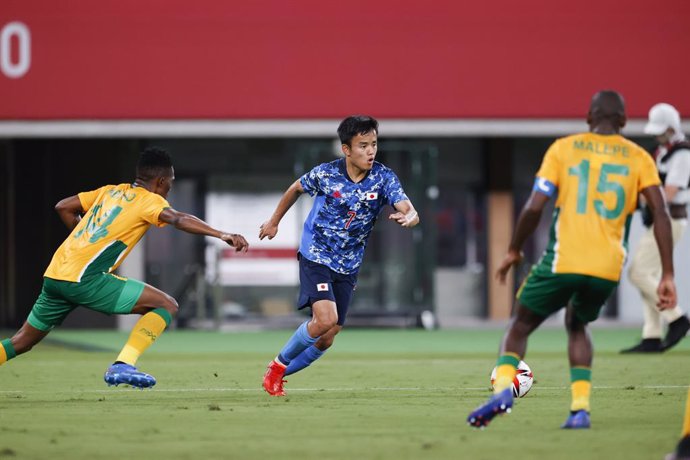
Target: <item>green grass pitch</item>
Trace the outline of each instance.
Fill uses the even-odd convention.
[[[139,367],[157,377],[158,385],[152,390],[106,387],[101,376],[126,339],[126,333],[57,330],[32,351],[0,367],[0,459],[411,459],[659,459],[672,450],[679,436],[690,374],[690,339],[666,354],[650,356],[619,355],[618,350],[635,342],[640,330],[593,328],[595,350],[592,430],[570,432],[558,429],[567,415],[570,400],[565,335],[560,329],[546,328],[533,335],[526,360],[535,373],[535,385],[529,394],[518,402],[512,414],[497,418],[486,430],[476,431],[465,424],[467,413],[489,396],[488,382],[502,330],[486,329],[443,331],[401,330],[344,330],[334,346],[316,365],[288,378],[287,398],[272,398],[259,389],[265,366],[292,332],[224,333],[169,331],[139,360]]]

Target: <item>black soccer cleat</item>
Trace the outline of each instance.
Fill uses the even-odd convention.
[[[664,351],[662,344],[661,339],[657,338],[651,339],[642,339],[642,341],[636,345],[632,347],[624,349],[619,352],[624,354],[631,353],[659,353]]]
[[[681,341],[690,329],[690,321],[686,315],[684,315],[669,324],[667,333],[661,345],[663,352],[673,347]]]

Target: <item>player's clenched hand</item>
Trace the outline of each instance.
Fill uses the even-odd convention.
[[[676,289],[674,281],[672,277],[662,277],[657,289],[657,292],[659,299],[657,306],[660,310],[664,310],[676,307],[677,302],[677,298]]]
[[[401,212],[397,212],[389,215],[389,220],[395,220],[399,224],[404,227],[412,227],[416,225],[419,221],[417,212],[414,211],[407,214]]]
[[[507,274],[512,266],[519,264],[522,260],[523,256],[521,252],[517,251],[510,250],[506,255],[503,260],[496,272],[495,277],[498,280],[505,285]]]
[[[274,224],[270,220],[265,222],[260,226],[259,239],[262,240],[266,237],[270,240],[276,236],[278,229],[278,225]]]
[[[221,239],[236,249],[236,252],[247,252],[249,245],[246,239],[242,235],[236,234],[224,233],[220,236],[220,240]]]

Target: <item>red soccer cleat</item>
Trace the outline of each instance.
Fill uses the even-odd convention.
[[[283,388],[283,384],[287,382],[283,378],[286,368],[287,367],[273,360],[269,365],[263,379],[263,387],[266,392],[273,396],[287,396]]]

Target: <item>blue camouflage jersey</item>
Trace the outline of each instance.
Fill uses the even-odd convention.
[[[331,162],[320,164],[299,179],[304,191],[315,197],[314,204],[305,222],[299,250],[302,256],[314,262],[325,265],[334,271],[343,274],[357,273],[362,261],[367,241],[379,214],[386,204],[392,205],[408,199],[395,173],[389,168],[378,162],[374,162],[372,169],[362,181],[355,183],[347,176],[345,159],[339,159]]]

